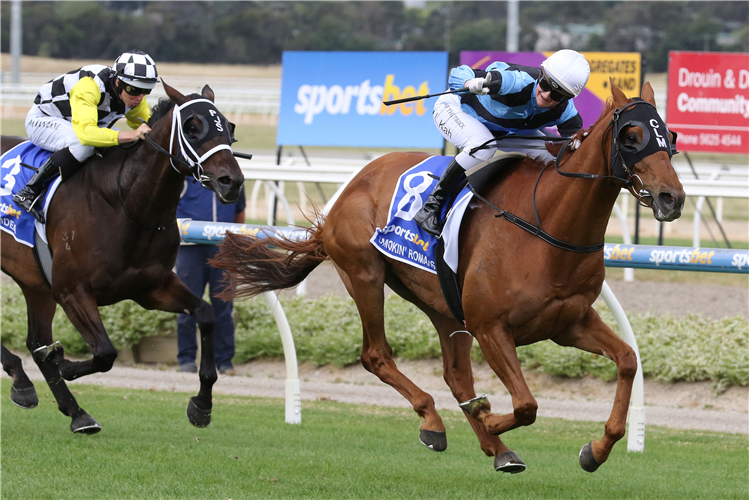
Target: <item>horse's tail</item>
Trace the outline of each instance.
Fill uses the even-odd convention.
[[[299,284],[322,262],[328,258],[323,241],[323,219],[319,216],[317,220],[306,232],[306,238],[297,240],[278,235],[261,239],[228,232],[219,247],[219,253],[209,262],[212,266],[226,270],[228,274],[228,286],[220,296],[225,299],[242,298],[250,298],[267,291],[290,288]]]

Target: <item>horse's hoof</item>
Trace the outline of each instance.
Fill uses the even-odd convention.
[[[34,386],[32,386],[25,388],[21,388],[11,387],[11,391],[10,398],[13,403],[19,407],[25,409],[31,409],[36,407],[39,402]]]
[[[197,427],[201,428],[205,427],[209,425],[211,421],[211,409],[205,410],[202,409],[197,406],[194,401],[194,398],[191,398],[186,410],[186,415],[191,424]]]
[[[495,458],[494,467],[496,471],[509,473],[513,474],[522,472],[526,470],[526,465],[518,456],[515,452],[510,450],[510,451],[505,452]]]
[[[72,432],[76,433],[91,434],[97,433],[102,430],[100,424],[90,415],[85,412],[72,420],[70,428]]]
[[[442,431],[435,431],[425,430],[421,429],[419,439],[422,444],[431,450],[441,452],[446,450],[447,446],[446,432]]]
[[[582,469],[588,472],[595,472],[600,466],[602,464],[597,462],[593,455],[592,448],[592,441],[582,447],[579,454],[579,462]]]

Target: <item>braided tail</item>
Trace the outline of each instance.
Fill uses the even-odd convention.
[[[307,239],[293,240],[279,235],[262,239],[228,232],[219,247],[219,252],[209,263],[213,266],[227,271],[226,289],[219,296],[227,301],[236,298],[250,298],[267,291],[291,288],[299,284],[322,262],[328,258],[323,241],[323,221],[320,217],[307,231]]]

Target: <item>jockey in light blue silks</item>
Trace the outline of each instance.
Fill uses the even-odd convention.
[[[590,66],[582,54],[572,50],[559,50],[545,60],[539,68],[518,65],[497,61],[489,65],[484,72],[462,64],[451,71],[448,83],[451,91],[467,86],[471,93],[442,95],[436,102],[433,113],[434,122],[443,137],[460,151],[448,166],[421,210],[413,219],[426,231],[438,237],[444,224],[440,214],[452,187],[463,177],[465,171],[492,157],[498,148],[492,142],[493,138],[515,135],[541,134],[539,129],[556,125],[561,136],[570,136],[582,128],[583,122],[572,101],[584,88],[590,75]],[[471,154],[472,149],[486,145]]]

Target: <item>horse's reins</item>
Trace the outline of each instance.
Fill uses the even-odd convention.
[[[627,164],[618,139],[618,135],[624,127],[632,123],[643,123],[630,121],[622,124],[619,120],[622,113],[638,103],[643,103],[655,108],[651,103],[638,99],[620,108],[615,110],[611,120],[604,131],[600,142],[605,156],[605,137],[608,130],[612,128],[612,150],[613,154],[608,165],[610,175],[604,175],[587,173],[567,172],[560,170],[559,166],[565,152],[573,137],[567,138],[550,138],[557,141],[564,141],[554,162],[555,170],[561,175],[567,177],[589,179],[611,179],[618,182],[622,182],[631,194],[641,203],[642,198],[651,195],[642,193],[642,188],[635,194],[634,179],[638,179],[642,187],[642,181]],[[541,177],[548,167],[544,167],[539,174],[532,193],[532,203],[536,225],[529,222],[505,210],[499,208],[477,193],[475,189],[468,183],[468,187],[475,197],[499,213],[494,217],[503,218],[555,247],[565,250],[581,253],[591,253],[603,250],[605,242],[592,245],[578,245],[563,241],[549,234],[541,228],[541,223],[536,204],[536,193]],[[621,177],[615,174],[613,165],[616,156],[627,178]],[[492,139],[481,145],[471,150],[471,154],[480,149],[487,147],[490,142],[495,142],[505,138],[519,138],[521,137],[504,136],[506,137]],[[649,134],[643,142],[638,152],[645,148],[650,140]],[[669,142],[669,155],[675,154],[675,146]],[[647,133],[644,124],[641,128]]]

